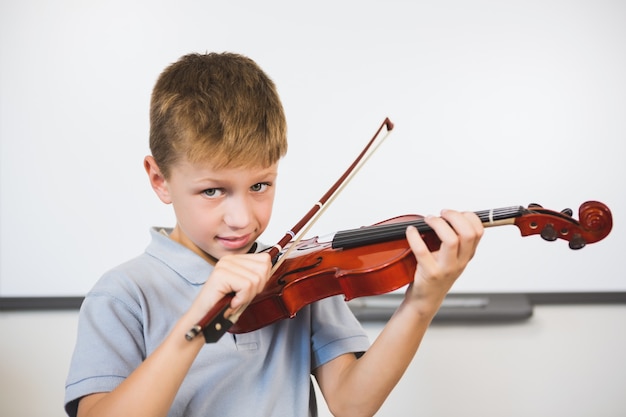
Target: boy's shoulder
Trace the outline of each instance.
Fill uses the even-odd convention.
[[[177,291],[187,288],[197,288],[204,283],[212,270],[212,266],[190,250],[173,241],[158,228],[152,228],[151,233],[151,239],[144,252],[106,271],[96,283],[88,295],[101,294],[109,294],[114,297],[131,297],[135,299],[147,297],[169,291]]]

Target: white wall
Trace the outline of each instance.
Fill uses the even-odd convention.
[[[443,208],[474,210],[539,203],[550,209],[576,208],[588,198],[605,202],[617,217],[626,211],[624,137],[626,130],[626,2],[607,0],[459,0],[427,1],[320,0],[303,6],[287,0],[244,1],[150,0],[3,0],[0,11],[0,296],[83,296],[103,271],[139,253],[147,244],[149,226],[173,225],[171,210],[156,199],[141,166],[147,152],[149,93],[162,68],[186,53],[229,50],[252,56],[276,82],[284,103],[289,123],[290,151],[282,164],[274,216],[263,240],[273,243],[285,234],[345,170],[387,115],[396,124],[395,131],[313,229],[311,235],[363,226],[407,213],[436,214]],[[626,243],[626,222],[616,219],[613,232],[602,242],[573,253],[563,241],[548,244],[536,236],[522,240],[514,227],[488,231],[476,258],[454,290],[470,292],[626,291],[626,280],[619,262]]]
[[[626,359],[626,305],[577,305],[573,306],[536,306],[532,319],[521,323],[496,325],[468,325],[436,324],[431,327],[415,360],[378,415],[382,417],[427,416],[502,417],[556,417],[623,417],[626,413]],[[0,314],[0,416],[15,417],[63,417],[63,385],[75,337],[77,312],[25,312]],[[365,324],[370,335],[373,339],[380,329],[380,324]],[[322,403],[321,417],[330,416]]]

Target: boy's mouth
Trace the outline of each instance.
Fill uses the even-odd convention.
[[[229,249],[233,250],[240,249],[247,246],[249,243],[251,236],[250,234],[246,234],[248,235],[238,236],[218,237],[218,239],[223,246]]]

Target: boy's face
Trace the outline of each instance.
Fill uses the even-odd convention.
[[[170,178],[162,181],[162,191],[155,189],[163,202],[172,203],[176,215],[177,225],[169,237],[192,250],[212,263],[229,253],[245,253],[266,228],[270,219],[274,198],[278,164],[263,168],[225,168],[215,169],[208,163],[192,164],[185,160],[172,167]]]

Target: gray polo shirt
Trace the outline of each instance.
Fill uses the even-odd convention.
[[[178,392],[168,416],[283,416],[288,417],[316,415],[315,400],[309,375],[313,369],[345,353],[365,351],[370,345],[367,336],[341,297],[337,296],[322,300],[305,307],[292,319],[283,320],[253,332],[235,335],[227,333],[216,343],[204,345]],[[142,255],[106,273],[86,296],[80,311],[77,340],[66,384],[65,404],[68,415],[75,416],[79,398],[92,393],[112,391],[162,342],[176,322],[187,309],[214,268],[191,251],[153,229],[151,243]]]

